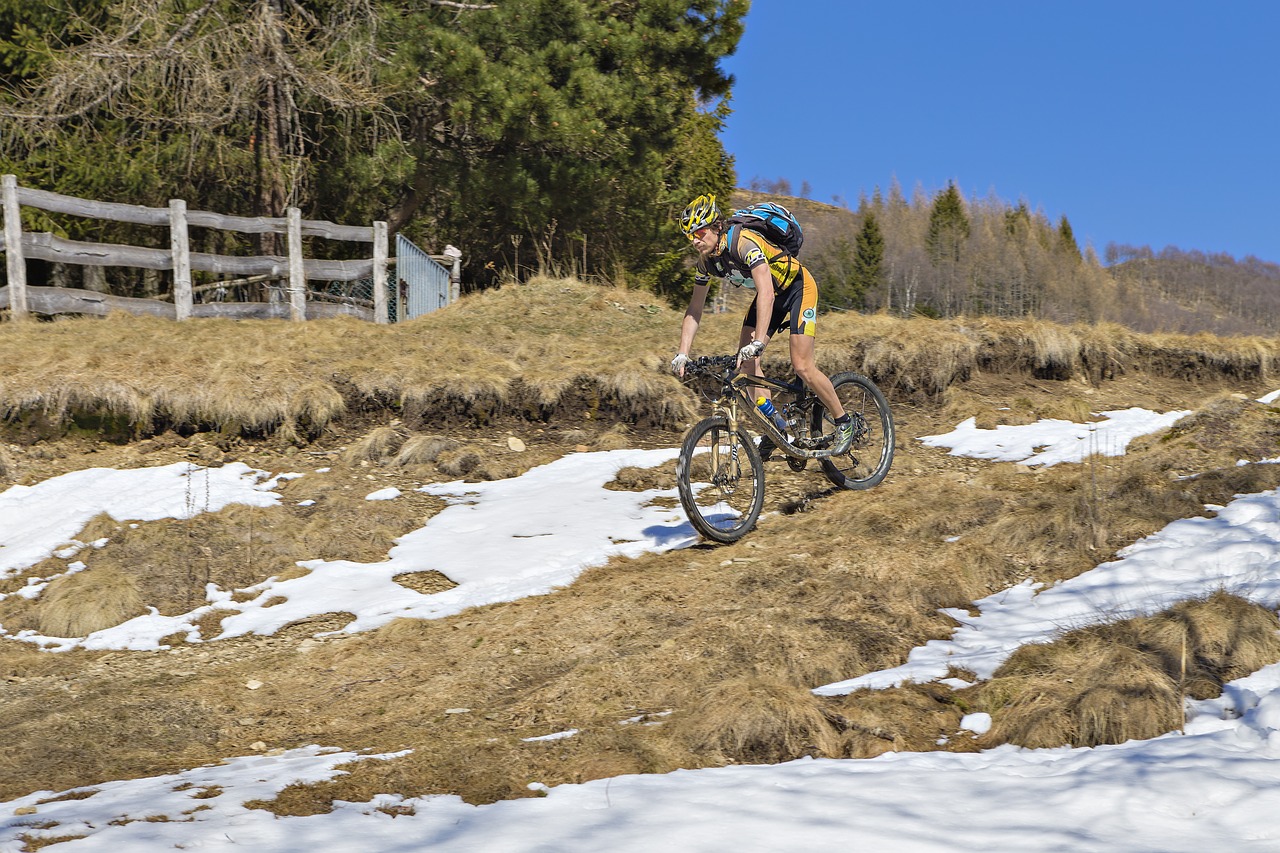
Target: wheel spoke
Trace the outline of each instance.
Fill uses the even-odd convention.
[[[824,472],[833,483],[844,488],[855,489],[870,488],[883,480],[891,465],[894,449],[894,432],[892,416],[883,395],[870,380],[855,374],[847,373],[833,377],[832,381],[845,412],[853,418],[854,438],[848,453],[823,460]],[[834,424],[830,414],[824,411],[820,427],[825,431],[834,431]]]
[[[678,482],[681,500],[692,525],[704,536],[722,542],[736,541],[754,526],[763,503],[763,467],[755,450],[744,431],[731,432],[722,418],[711,418],[695,426],[685,438],[678,468]]]

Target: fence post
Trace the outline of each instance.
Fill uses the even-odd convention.
[[[448,257],[453,261],[450,273],[450,303],[456,302],[460,297],[460,262],[462,255],[461,250],[451,245],[446,245],[443,254]]]
[[[389,323],[388,308],[387,275],[388,257],[388,226],[386,221],[374,221],[373,226],[373,295],[375,323],[384,324]]]
[[[26,286],[26,274],[25,259],[21,243],[22,230],[18,197],[16,175],[7,174],[2,177],[2,200],[4,220],[4,233],[9,291],[9,305],[12,318],[16,320],[26,319],[29,313]]]
[[[173,269],[173,294],[176,318],[179,322],[190,318],[193,311],[193,295],[190,262],[190,249],[186,201],[181,199],[169,199],[170,232]]]
[[[290,312],[291,320],[298,321],[306,319],[306,282],[304,264],[302,253],[301,210],[291,206],[287,211],[287,229]]]

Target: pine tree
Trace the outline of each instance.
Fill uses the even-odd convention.
[[[824,310],[832,307],[842,309],[857,308],[862,305],[854,279],[855,249],[852,243],[844,237],[839,237],[808,258],[805,262],[818,283],[819,307]]]
[[[698,192],[727,196],[734,183],[731,161],[718,138],[732,81],[718,63],[738,45],[748,4],[739,0],[653,0],[604,3],[597,0],[508,0],[484,3],[401,0],[110,0],[110,15],[100,14],[109,0],[54,4],[78,10],[21,17],[30,0],[0,0],[0,167],[29,185],[83,197],[158,206],[179,195],[196,209],[280,216],[285,205],[300,207],[308,218],[359,223],[381,218],[429,248],[452,242],[464,248],[468,280],[488,284],[512,264],[516,239],[545,266],[584,258],[589,273],[654,268],[654,258],[681,246],[673,215]],[[21,51],[29,43],[42,46],[36,62]],[[100,239],[138,242],[102,233]]]
[[[862,227],[856,237],[853,278],[853,287],[857,297],[857,306],[862,307],[865,303],[866,295],[880,289],[884,283],[884,257],[885,251],[884,238],[874,211],[869,209],[865,213]]]
[[[417,122],[416,163],[403,204],[392,209],[392,225],[430,201],[434,216],[421,218],[419,226],[469,235],[471,272],[496,281],[498,272],[481,273],[485,261],[495,269],[509,268],[512,238],[537,248],[538,264],[555,266],[568,256],[581,257],[583,235],[588,240],[587,272],[646,271],[655,265],[669,271],[664,255],[682,243],[673,223],[680,209],[696,194],[711,191],[724,198],[733,185],[731,163],[715,135],[726,113],[715,106],[728,92],[732,81],[719,67],[719,59],[737,46],[747,5],[736,0],[660,0],[606,4],[593,0],[505,0],[486,11],[461,18],[446,8],[430,7],[398,23],[419,67],[429,69],[433,87],[423,94],[422,119]]]
[[[72,4],[60,23],[77,35],[74,43],[61,42],[57,30],[23,37],[41,42],[40,60],[24,74],[7,77],[0,108],[13,131],[0,140],[19,175],[47,188],[85,197],[161,206],[181,193],[194,206],[240,214],[282,216],[286,206],[309,207],[319,162],[331,158],[334,137],[351,147],[373,147],[393,121],[386,107],[392,90],[377,85],[377,25],[365,0],[261,0],[237,3],[215,0],[195,4],[170,0],[120,0],[105,14],[87,15],[104,4],[96,1]],[[272,234],[266,234],[262,248],[270,253]]]
[[[926,240],[926,247],[935,265],[944,261],[959,262],[962,256],[964,244],[970,233],[970,222],[960,195],[954,183],[950,181],[946,189],[938,193],[932,206]]]
[[[1074,236],[1072,228],[1065,214],[1061,217],[1058,229],[1058,233],[1059,245],[1062,250],[1076,259],[1081,259],[1081,252]]]
[[[1021,232],[1025,234],[1030,227],[1031,221],[1031,215],[1025,201],[1020,201],[1016,207],[1006,209],[1004,214],[1006,230],[1009,235],[1016,236]]]
[[[71,4],[50,2],[34,3],[29,0],[0,0],[0,80],[10,86],[37,75],[52,53],[49,34],[60,34],[63,44],[80,44],[84,33],[70,24],[76,19],[95,20],[103,16],[108,0],[77,0],[75,13],[66,7]]]

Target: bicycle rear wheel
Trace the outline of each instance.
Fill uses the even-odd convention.
[[[820,460],[825,474],[838,487],[853,490],[868,489],[880,483],[888,473],[893,459],[895,434],[891,411],[883,394],[871,380],[861,375],[849,372],[830,377],[837,395],[845,411],[853,418],[854,438],[848,453]],[[814,431],[833,431],[835,427],[830,414],[819,403],[814,410]]]
[[[763,506],[764,492],[764,471],[760,456],[745,429],[730,430],[726,417],[716,416],[704,420],[692,427],[683,440],[677,467],[677,484],[682,505],[693,527],[704,537],[723,543],[735,542],[755,526]]]

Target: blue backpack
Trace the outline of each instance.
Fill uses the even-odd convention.
[[[737,211],[725,220],[731,226],[743,226],[758,232],[768,240],[794,257],[798,257],[803,241],[803,232],[798,222],[787,208],[779,204],[771,202],[761,202]],[[735,233],[730,240],[737,238]]]

